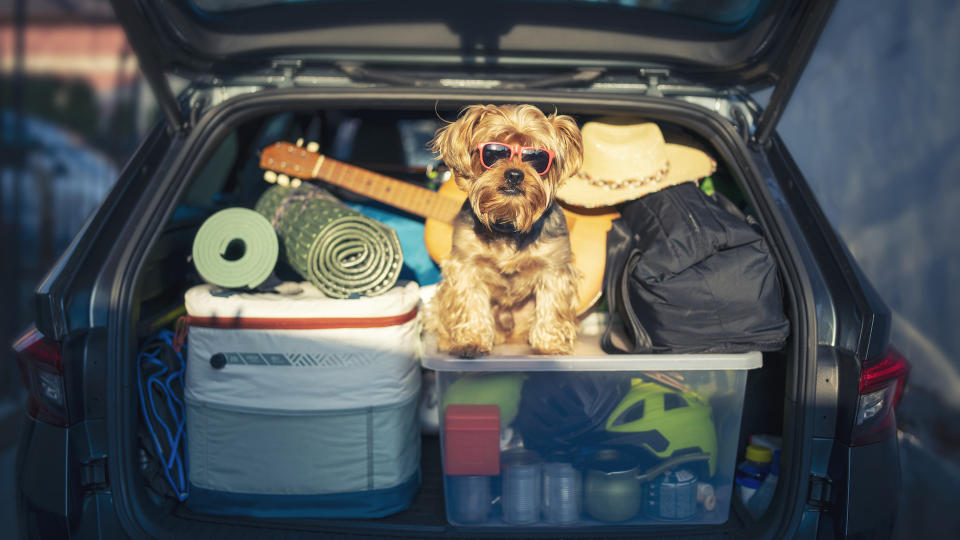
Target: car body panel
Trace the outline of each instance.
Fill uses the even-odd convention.
[[[739,177],[783,270],[795,336],[788,353],[793,358],[784,396],[784,443],[786,463],[769,517],[758,523],[740,523],[734,515],[726,526],[692,528],[681,532],[705,535],[748,535],[768,538],[832,536],[869,530],[870,504],[887,501],[881,495],[866,502],[852,497],[852,489],[870,485],[871,468],[895,458],[887,446],[865,450],[845,445],[855,411],[860,366],[887,343],[890,314],[838,240],[773,127],[834,2],[794,2],[794,37],[806,40],[798,47],[773,46],[755,58],[724,64],[731,56],[698,70],[674,57],[668,71],[642,71],[658,64],[650,58],[615,59],[594,55],[579,64],[632,72],[614,77],[606,71],[584,84],[561,77],[558,91],[524,84],[455,89],[411,69],[428,58],[408,50],[392,56],[372,49],[351,58],[389,66],[383,81],[360,80],[333,60],[344,48],[323,52],[322,39],[336,43],[337,35],[303,30],[319,40],[308,56],[278,36],[265,35],[245,41],[226,33],[226,22],[206,21],[190,30],[191,15],[178,12],[186,2],[174,3],[182,34],[147,22],[154,2],[115,2],[136,51],[166,115],[137,151],[109,196],[38,289],[39,329],[65,344],[70,356],[66,387],[84,412],[72,428],[28,427],[25,446],[34,449],[51,437],[68,449],[69,433],[83,429],[83,450],[27,458],[19,486],[27,501],[27,522],[50,515],[50,526],[111,539],[119,529],[134,537],[163,535],[167,521],[146,504],[135,460],[119,458],[136,454],[136,414],[135,395],[127,391],[132,363],[119,360],[135,354],[136,340],[128,321],[137,319],[136,280],[150,250],[184,190],[226,133],[248,118],[270,112],[353,106],[387,109],[452,109],[474,102],[526,102],[541,106],[607,112],[643,111],[648,118],[676,123],[700,134]],[[530,69],[538,58],[530,49],[523,54],[498,56],[498,62],[474,64],[481,85],[504,75],[504,68]],[[777,80],[774,100],[762,111],[746,97],[746,86]],[[466,81],[465,54],[433,55],[432,65],[456,66],[454,80]],[[393,533],[418,537],[460,535],[450,527],[419,528],[413,524]],[[192,76],[186,92],[175,98],[167,78],[168,70]],[[44,476],[68,479],[61,492],[30,492]],[[352,530],[348,522],[328,524],[327,532],[378,534],[375,524]],[[81,470],[92,463],[103,468],[104,482],[81,484]],[[200,52],[191,49],[189,32],[209,32],[209,47]],[[197,526],[243,531],[243,525],[207,522]],[[560,59],[545,71],[574,68],[579,63]],[[58,459],[63,467],[41,470],[44,459]],[[881,491],[897,488],[900,479],[885,478]],[[658,87],[657,75],[669,74],[673,82]],[[603,532],[631,536],[614,528]]]

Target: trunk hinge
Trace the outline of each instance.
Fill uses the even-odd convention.
[[[831,505],[832,481],[827,477],[812,475],[811,474],[808,489],[807,506],[818,511],[828,511]]]
[[[646,94],[647,96],[656,97],[663,97],[663,94],[659,87],[661,81],[668,78],[670,73],[669,70],[661,68],[641,68],[638,73],[639,77],[646,78],[647,85]]]
[[[790,44],[790,51],[774,71],[778,74],[772,94],[757,123],[752,142],[763,149],[768,145],[774,129],[799,81],[801,75],[812,54],[815,45],[835,4],[835,0],[828,0],[823,2],[815,3],[803,21],[798,25],[794,35],[783,42]]]
[[[732,106],[730,112],[734,126],[743,142],[747,144],[752,143],[751,139],[750,126],[746,116],[739,107]]]
[[[102,490],[108,488],[107,467],[107,455],[96,457],[81,462],[80,467],[80,474],[81,488],[85,491],[89,492]]]

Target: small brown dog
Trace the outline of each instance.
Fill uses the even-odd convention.
[[[532,105],[476,105],[467,107],[458,120],[438,130],[431,147],[452,170],[459,188],[469,195],[454,225],[452,252],[442,264],[443,279],[432,302],[427,326],[436,331],[439,349],[465,358],[488,354],[494,345],[525,333],[534,351],[541,354],[570,354],[577,335],[576,312],[580,274],[573,263],[566,220],[554,197],[560,185],[582,165],[582,139],[576,122],[569,116],[554,114],[547,116]],[[519,311],[533,299],[533,310]],[[526,312],[531,320],[513,320]]]

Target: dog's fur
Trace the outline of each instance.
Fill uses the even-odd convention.
[[[535,352],[543,354],[570,354],[577,336],[576,312],[580,275],[573,262],[565,216],[553,197],[561,184],[580,167],[582,160],[582,139],[576,123],[571,117],[554,113],[547,116],[533,105],[476,105],[467,107],[457,121],[438,129],[431,148],[452,170],[458,187],[469,195],[454,224],[453,245],[449,258],[442,263],[443,279],[428,311],[428,327],[436,332],[439,349],[462,357],[476,357],[489,353],[495,344],[525,335]],[[552,149],[556,154],[549,171],[542,176],[517,156],[497,163],[489,171],[481,165],[476,144],[489,141]],[[504,175],[511,168],[524,172],[518,193],[510,193]],[[522,310],[533,299],[533,310]],[[523,313],[532,320],[520,320]]]

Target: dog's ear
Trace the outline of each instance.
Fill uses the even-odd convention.
[[[472,105],[465,108],[456,121],[438,129],[430,145],[431,149],[453,172],[456,178],[470,179],[475,176],[472,168],[473,132],[488,111],[488,106],[482,105]]]
[[[583,149],[581,132],[575,120],[567,115],[559,115],[555,113],[547,117],[556,130],[556,157],[553,166],[557,168],[558,184],[562,184],[565,180],[578,171],[582,165]]]

